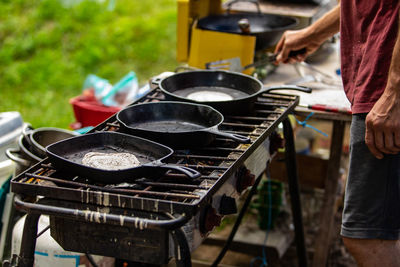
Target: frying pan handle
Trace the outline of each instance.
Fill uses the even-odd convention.
[[[229,14],[230,14],[231,8],[232,5],[238,2],[248,2],[252,3],[256,5],[258,14],[259,14],[260,16],[261,12],[260,6],[258,0],[233,0],[226,3],[227,7],[226,13]]]
[[[232,139],[240,143],[242,143],[246,144],[251,143],[251,139],[248,137],[242,135],[229,133],[221,131],[220,131],[217,129],[208,129],[207,132],[209,132],[213,134],[231,139]]]
[[[171,164],[157,162],[153,165],[147,165],[147,166],[159,168],[172,169],[180,172],[184,174],[190,178],[190,179],[194,179],[200,177],[201,175],[201,173],[195,170],[188,167],[183,166],[179,166]]]
[[[29,167],[30,166],[30,162],[27,160],[19,157],[13,154],[13,153],[17,153],[20,152],[19,149],[18,149],[8,148],[5,153],[7,157],[8,158],[13,161],[20,164],[25,167]]]
[[[292,90],[299,91],[307,93],[311,93],[312,91],[312,89],[308,87],[295,85],[281,85],[279,86],[264,87],[255,95],[259,95],[263,93],[268,93],[275,90]]]
[[[189,178],[193,179],[197,178],[201,176],[201,173],[195,170],[188,167],[183,166],[179,166],[170,164],[164,164],[166,165],[162,166],[164,168],[173,169],[183,173],[189,177]]]
[[[154,86],[160,87],[161,81],[165,78],[170,76],[174,74],[174,72],[165,72],[157,76],[152,79],[151,80],[151,84],[156,85]]]
[[[157,77],[157,78],[152,79],[151,82],[152,84],[158,87],[159,87],[161,82],[162,78]]]

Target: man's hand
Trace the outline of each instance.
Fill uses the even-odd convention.
[[[393,90],[387,90],[387,88],[383,94],[366,117],[366,128],[365,141],[369,149],[374,156],[379,159],[383,158],[384,154],[397,154],[400,150],[400,92],[396,92]]]
[[[304,29],[295,31],[286,31],[281,38],[277,45],[275,49],[275,53],[277,54],[276,62],[279,63],[281,62],[286,63],[292,63],[304,61],[306,57],[316,51],[321,44],[322,44],[324,40],[319,40],[310,38],[309,28]],[[302,50],[300,49],[305,49],[305,53],[290,57],[289,58],[289,53],[292,51]]]
[[[304,60],[307,56],[316,51],[323,42],[339,31],[340,11],[340,6],[339,4],[311,25],[303,29],[294,31],[286,31],[282,36],[275,49],[275,54],[277,54],[276,63],[292,63]],[[305,48],[306,52],[304,54],[300,54],[289,58],[290,51],[297,51]]]

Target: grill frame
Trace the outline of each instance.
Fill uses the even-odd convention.
[[[294,136],[288,130],[291,126],[287,116],[292,112],[299,102],[299,96],[273,93],[260,95],[256,106],[263,107],[256,112],[266,115],[280,114],[275,118],[232,116],[223,124],[227,126],[238,126],[228,120],[233,119],[241,119],[260,124],[260,132],[251,131],[250,135],[254,137],[251,146],[244,149],[240,146],[216,148],[209,147],[204,150],[226,151],[220,165],[200,167],[213,169],[214,174],[219,172],[224,174],[215,176],[213,185],[199,198],[191,203],[180,203],[175,201],[147,198],[142,196],[134,197],[101,192],[105,189],[101,187],[98,192],[85,189],[70,188],[41,185],[27,182],[36,180],[34,174],[45,170],[44,174],[51,176],[55,173],[47,158],[22,173],[11,180],[11,188],[13,192],[18,194],[15,198],[16,208],[24,210],[28,213],[25,225],[20,256],[13,255],[13,257],[19,257],[19,267],[33,266],[37,224],[40,214],[45,214],[55,218],[71,219],[76,222],[83,221],[89,221],[94,224],[106,224],[110,227],[117,227],[121,222],[121,216],[112,212],[103,213],[103,216],[96,217],[100,208],[109,206],[124,209],[140,210],[150,213],[150,220],[140,217],[126,216],[123,223],[134,230],[142,230],[140,225],[144,224],[147,230],[159,229],[167,231],[174,241],[175,255],[177,266],[190,266],[190,249],[186,234],[183,229],[193,223],[197,224],[198,217],[206,210],[206,206],[212,202],[213,196],[227,182],[232,182],[232,175],[240,171],[243,164],[247,163],[247,159],[253,160],[259,149],[265,149],[265,144],[270,145],[271,138],[267,139],[275,130],[280,122],[283,122],[285,139],[291,140]],[[294,221],[298,250],[306,258],[300,209],[300,214],[294,214]],[[292,205],[297,204],[296,208],[300,208],[300,200],[298,192],[297,176],[294,174],[289,184]],[[112,130],[116,128],[115,114],[89,132],[102,131],[107,127]],[[160,97],[160,91],[156,88],[151,91],[133,104],[143,101],[162,101],[164,97]],[[287,162],[288,168],[296,169],[294,153],[294,147],[289,148],[286,143],[288,154]],[[39,196],[38,195],[46,197],[33,204],[31,196]],[[91,214],[84,208],[90,205],[95,206]],[[167,254],[159,257],[160,263],[167,260]],[[158,251],[166,251],[165,245],[160,245]],[[75,208],[63,208],[64,205],[74,205]],[[270,108],[275,107],[281,109],[278,113]],[[147,262],[140,257],[132,259]],[[167,220],[158,221],[153,218],[162,218]],[[276,100],[275,104],[270,102],[271,98]],[[220,154],[214,154],[213,158],[218,158]],[[241,125],[245,128],[250,125]],[[201,159],[208,158],[203,155]]]
[[[223,185],[226,180],[237,172],[244,162],[266,139],[290,113],[292,113],[299,102],[299,96],[273,93],[267,93],[258,97],[256,104],[256,114],[268,115],[267,117],[259,116],[225,116],[227,120],[226,126],[231,126],[231,120],[235,120],[251,122],[260,127],[255,130],[261,133],[249,133],[254,137],[250,146],[243,150],[240,144],[233,148],[228,148],[229,155],[235,154],[234,162],[230,159],[221,163],[217,166],[205,166],[207,167],[196,166],[200,172],[207,168],[214,169],[214,173],[219,173],[220,176],[214,174],[213,177],[208,177],[210,181],[214,180],[213,185],[202,193],[198,199],[194,199],[189,203],[168,199],[149,198],[144,195],[134,196],[120,194],[93,189],[83,189],[67,187],[60,187],[48,186],[40,184],[28,183],[29,179],[33,179],[44,170],[43,175],[51,177],[54,172],[51,167],[50,161],[47,158],[33,166],[16,177],[11,180],[11,188],[14,193],[29,196],[43,196],[48,198],[71,201],[77,201],[83,203],[106,206],[108,205],[152,212],[164,212],[172,214],[177,213],[193,216],[200,209],[209,203],[214,193]],[[150,92],[131,104],[144,103],[150,101],[164,101],[164,96],[159,88],[153,88]],[[94,128],[89,132],[114,130],[118,124],[115,114]],[[205,149],[223,151],[223,148],[213,148],[213,143]],[[174,152],[173,156],[182,153],[178,150]],[[246,132],[237,132],[235,133],[246,134]]]

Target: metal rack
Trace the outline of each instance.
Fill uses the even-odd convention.
[[[258,98],[255,113],[249,116],[226,116],[221,128],[226,131],[251,137],[251,144],[239,145],[229,139],[219,138],[206,147],[175,151],[168,162],[197,169],[202,175],[199,179],[189,180],[183,175],[169,172],[155,180],[142,179],[127,186],[106,186],[94,183],[84,177],[78,177],[56,170],[47,159],[40,162],[15,178],[11,181],[12,192],[19,194],[15,201],[17,207],[28,212],[25,224],[21,251],[19,257],[14,256],[15,262],[11,266],[32,266],[34,253],[38,219],[41,214],[47,214],[60,224],[76,221],[80,231],[99,225],[106,225],[110,233],[119,227],[130,227],[137,232],[145,230],[152,236],[162,236],[167,240],[170,233],[175,244],[175,255],[178,266],[190,266],[190,253],[185,236],[180,228],[205,210],[210,203],[214,194],[234,175],[240,181],[241,169],[245,161],[271,136],[281,122],[283,122],[286,142],[287,160],[289,175],[289,183],[296,234],[301,266],[306,266],[304,240],[294,152],[288,145],[293,146],[293,139],[291,127],[287,117],[299,102],[298,96],[274,94],[264,94]],[[119,124],[114,115],[90,131],[119,131]],[[162,92],[156,88],[133,104],[165,100]],[[164,244],[153,253],[150,248],[144,254],[168,259],[168,254],[159,255],[169,244]],[[53,224],[52,235],[62,235]],[[99,207],[109,207],[109,212],[99,212]],[[123,257],[127,254],[115,255],[111,253],[114,257]],[[36,196],[43,196],[40,201],[36,201]],[[118,231],[112,234],[119,235]]]

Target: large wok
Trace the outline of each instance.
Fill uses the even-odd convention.
[[[216,136],[220,136],[231,139],[241,143],[250,143],[250,138],[236,134],[229,133],[218,130],[218,126],[223,122],[224,118],[221,113],[209,106],[197,104],[180,102],[166,101],[154,102],[133,105],[122,110],[117,114],[117,119],[120,123],[122,131],[135,135],[144,137],[156,141],[174,148],[183,148],[202,147],[207,145],[213,141]]]
[[[201,29],[215,31],[237,34],[252,35],[256,37],[256,50],[262,50],[276,45],[285,30],[291,29],[298,24],[298,20],[295,18],[286,16],[270,14],[265,14],[260,12],[259,5],[258,8],[258,13],[236,13],[230,14],[228,6],[228,12],[224,14],[207,16],[198,20],[197,26]],[[249,23],[249,27],[246,31],[241,27],[241,23],[244,19]],[[238,2],[239,1],[235,1],[231,3]]]
[[[117,132],[98,132],[74,137],[57,142],[46,147],[46,152],[51,162],[58,168],[105,184],[112,184],[124,182],[131,182],[138,178],[146,177],[150,178],[159,176],[168,170],[173,169],[183,173],[190,178],[196,178],[200,176],[200,173],[187,167],[163,163],[161,162],[172,154],[173,150],[168,147],[146,139]],[[138,167],[128,167],[115,170],[109,170],[87,166],[82,163],[84,156],[90,152],[113,153],[130,153],[137,157],[140,163]]]
[[[292,85],[286,85],[270,87],[264,87],[260,81],[250,76],[241,73],[218,70],[201,70],[197,71],[193,71],[177,73],[165,78],[153,80],[165,94],[167,99],[172,100],[199,103],[213,107],[222,113],[230,115],[235,114],[251,114],[254,110],[254,105],[259,95],[270,92],[274,90],[279,90],[283,89],[296,90],[311,93],[311,88]]]

